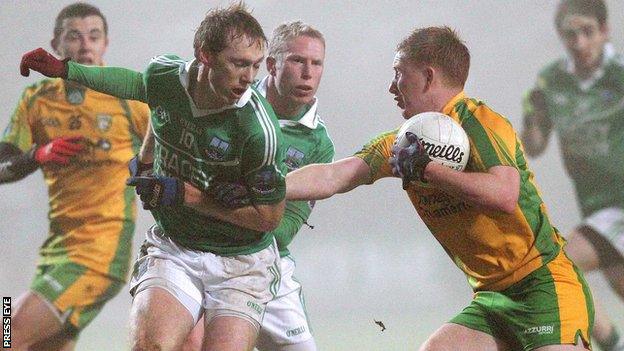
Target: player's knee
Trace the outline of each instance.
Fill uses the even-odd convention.
[[[145,337],[143,338],[137,338],[132,341],[132,351],[162,351],[177,350],[178,347],[164,338],[155,338]]]

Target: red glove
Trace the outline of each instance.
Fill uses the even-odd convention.
[[[71,157],[81,152],[86,146],[80,142],[84,139],[81,137],[60,137],[53,140],[44,146],[37,148],[34,154],[35,161],[40,165],[52,163],[63,165],[68,165]]]
[[[30,72],[30,69],[37,71],[48,77],[57,78],[67,78],[67,66],[66,64],[69,59],[69,57],[61,61],[42,48],[38,48],[23,55],[20,65],[20,71],[22,76],[29,76]]]

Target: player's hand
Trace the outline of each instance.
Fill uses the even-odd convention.
[[[143,204],[143,209],[150,210],[163,206],[175,206],[182,205],[184,201],[184,182],[176,178],[156,175],[157,176],[132,177],[127,180],[126,184],[130,186],[135,186],[135,191],[139,196]]]
[[[416,135],[407,131],[406,137],[410,144],[409,146],[405,147],[393,146],[392,152],[393,156],[389,160],[394,175],[403,179],[402,187],[406,190],[410,182],[417,180],[424,181],[424,171],[427,165],[432,161],[424,147]]]
[[[226,182],[214,182],[209,186],[208,192],[213,195],[216,201],[226,208],[237,208],[247,206],[250,204],[250,200],[247,188],[244,184],[237,182],[232,183]]]
[[[51,164],[69,165],[71,157],[76,155],[85,149],[85,145],[82,137],[61,137],[52,140],[47,144],[36,149],[34,153],[34,160],[40,165]]]
[[[524,118],[525,130],[534,126],[542,130],[548,127],[549,122],[548,117],[548,110],[545,93],[540,89],[536,88],[531,90],[527,93],[526,100],[529,106],[525,108],[527,113]]]
[[[144,163],[139,160],[138,155],[136,155],[129,161],[128,168],[130,177],[138,177],[151,176],[153,172],[153,162],[148,163]]]
[[[42,48],[38,48],[23,55],[20,64],[20,71],[21,75],[26,77],[29,76],[31,69],[39,72],[48,77],[57,78],[67,78],[67,61],[71,60],[67,58],[61,61]]]

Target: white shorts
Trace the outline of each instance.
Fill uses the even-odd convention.
[[[178,245],[171,239],[163,235],[161,229],[155,225],[146,233],[146,240],[141,249],[140,256],[135,264],[129,292],[134,296],[146,288],[157,287],[167,290],[187,309],[196,323],[203,313],[207,324],[215,316],[236,316],[249,321],[258,329],[263,318],[266,304],[276,296],[280,281],[279,258],[275,242],[267,248],[252,254],[233,256],[219,256],[212,253],[186,249]]]
[[[262,351],[275,350],[280,350],[283,346],[306,343],[305,351],[315,351],[316,347],[313,340],[308,319],[301,285],[294,276],[295,262],[291,256],[287,256],[282,258],[280,263],[282,276],[281,282],[277,296],[273,300],[268,303],[257,342],[257,348]]]
[[[608,240],[619,253],[624,256],[624,209],[616,207],[610,207],[595,212],[583,220],[582,224],[590,228],[598,233]]]

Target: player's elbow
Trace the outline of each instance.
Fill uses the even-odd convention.
[[[498,199],[497,204],[497,209],[507,214],[514,214],[518,205],[518,198],[519,194],[518,191],[508,190],[509,191],[504,191],[499,194],[497,198]]]
[[[278,204],[274,205],[265,205],[257,208],[259,213],[258,219],[256,223],[256,230],[263,232],[267,232],[272,231],[277,228],[280,223],[284,213],[285,205],[285,201],[283,201]]]

